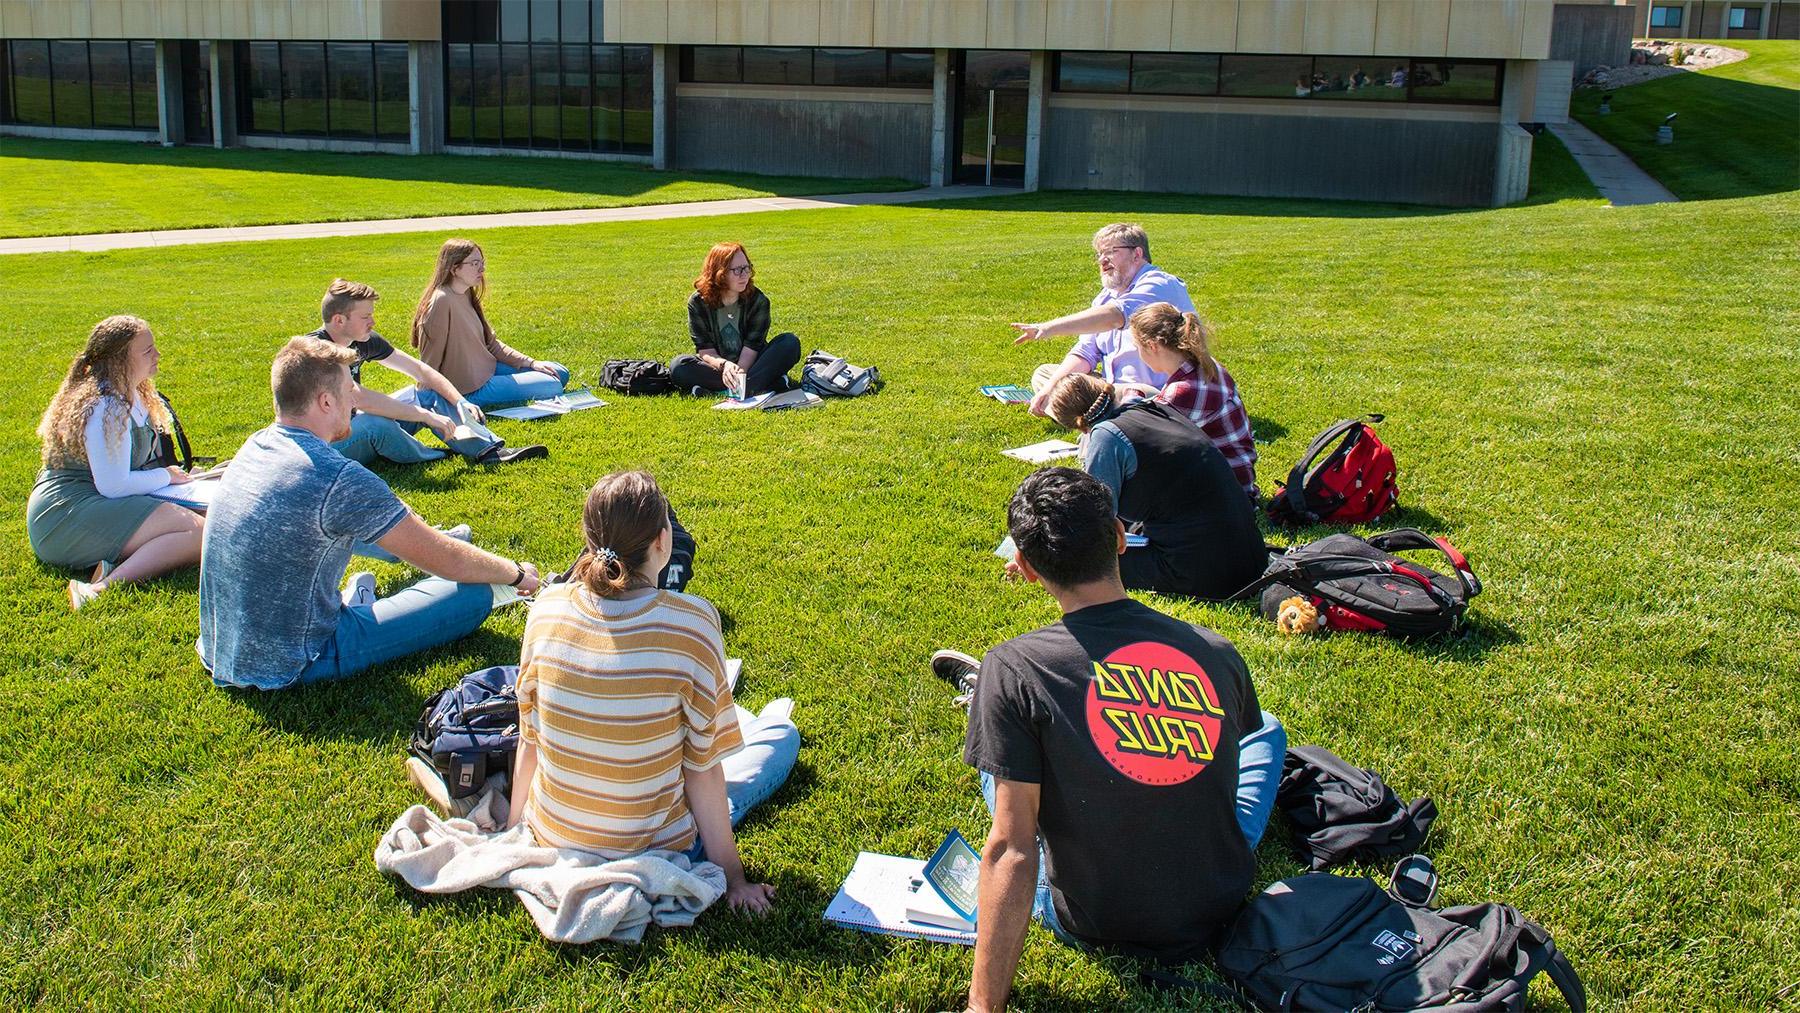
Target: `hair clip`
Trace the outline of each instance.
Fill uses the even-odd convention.
[[[1112,405],[1113,395],[1110,389],[1101,394],[1091,407],[1081,416],[1080,421],[1085,424],[1090,426],[1100,419]]]
[[[596,555],[602,562],[607,563],[615,562],[619,559],[619,555],[614,550],[609,547],[602,547],[596,550]]]

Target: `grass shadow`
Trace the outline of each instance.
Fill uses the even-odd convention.
[[[1289,431],[1285,425],[1272,419],[1256,415],[1251,413],[1248,417],[1252,427],[1253,439],[1256,443],[1263,444],[1272,443],[1287,436]]]

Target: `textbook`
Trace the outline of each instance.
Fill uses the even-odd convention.
[[[203,513],[207,512],[222,484],[217,480],[196,480],[183,484],[167,486],[148,495]]]
[[[1021,447],[1002,451],[1005,455],[1028,463],[1043,464],[1079,453],[1079,446],[1060,439],[1053,439]]]
[[[972,946],[976,935],[973,929],[948,928],[907,918],[907,908],[919,890],[932,891],[924,878],[925,861],[861,851],[842,886],[823,914],[824,920],[844,927],[882,934]]]
[[[816,407],[823,404],[823,398],[809,392],[797,388],[781,393],[766,393],[743,399],[728,397],[721,400],[713,406],[715,410],[739,410],[759,408],[765,411]]]
[[[586,386],[555,397],[537,400],[521,406],[488,411],[486,416],[520,420],[530,420],[563,415],[572,412],[605,406],[606,402],[598,399]]]
[[[1005,404],[1022,404],[1029,403],[1032,397],[1031,389],[1015,384],[1005,385],[985,385],[980,388],[982,394]]]
[[[952,829],[922,870],[923,883],[913,888],[914,899],[908,904],[908,919],[972,932],[976,927],[980,857],[956,829]]]

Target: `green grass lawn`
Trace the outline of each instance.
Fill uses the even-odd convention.
[[[973,773],[959,762],[963,717],[923,665],[934,647],[981,648],[1055,619],[1048,596],[1004,581],[993,556],[1008,494],[1029,469],[998,451],[1053,435],[1043,422],[979,396],[977,385],[1022,380],[1064,342],[1013,348],[1006,323],[1084,306],[1095,285],[1087,237],[1108,220],[1146,224],[1162,265],[1189,280],[1264,439],[1261,478],[1270,487],[1315,433],[1336,418],[1378,410],[1401,465],[1402,523],[1453,537],[1487,583],[1467,639],[1415,647],[1357,634],[1287,641],[1248,607],[1149,599],[1233,639],[1295,743],[1325,744],[1442,811],[1427,846],[1443,874],[1445,903],[1505,900],[1546,924],[1583,973],[1597,1009],[1767,1008],[1800,977],[1793,884],[1800,881],[1795,657],[1800,654],[1800,539],[1794,432],[1800,389],[1800,196],[1614,209],[1553,190],[1536,206],[1464,213],[1359,205],[1104,194],[1024,196],[973,203],[485,232],[492,318],[503,339],[592,379],[605,357],[672,355],[685,347],[682,303],[704,249],[723,236],[748,242],[780,327],[884,373],[881,395],[793,414],[718,413],[691,399],[629,399],[553,422],[497,424],[509,440],[549,443],[551,459],[488,471],[449,461],[383,474],[431,522],[469,521],[485,547],[558,566],[575,553],[583,488],[604,471],[643,466],[657,474],[701,544],[694,590],[720,606],[748,705],[791,694],[806,743],[793,778],[739,833],[750,870],[779,886],[776,913],[757,924],[720,911],[636,946],[546,946],[514,899],[499,893],[426,900],[375,873],[377,837],[414,797],[402,774],[403,745],[425,697],[473,668],[515,660],[525,610],[509,608],[463,642],[340,684],[260,696],[212,689],[195,658],[196,582],[192,573],[114,594],[76,617],[63,604],[63,575],[31,560],[21,519],[37,457],[31,428],[92,322],[128,310],[152,321],[164,356],[162,380],[202,452],[227,454],[268,418],[267,359],[284,337],[311,327],[322,285],[342,273],[382,289],[381,324],[395,334],[443,236],[431,234],[11,257],[0,275],[18,381],[1,407],[0,680],[10,727],[0,761],[0,1005],[936,1010],[961,1007],[969,951],[833,929],[819,916],[860,849],[923,856],[953,826],[978,842],[988,827]],[[1019,1009],[1165,1009],[1126,959],[1079,955],[1033,929],[1019,974]],[[1279,818],[1259,852],[1262,882],[1299,872]],[[417,576],[385,565],[384,592]]]
[[[1611,115],[1598,115],[1601,89],[1577,89],[1570,114],[1623,151],[1684,201],[1747,196],[1800,189],[1800,42],[1772,40],[1729,40],[1719,43],[1750,53],[1746,60],[1700,72],[1675,75],[1612,91]],[[1656,128],[1669,113],[1679,114],[1673,125],[1674,144],[1655,144]]]
[[[429,215],[629,206],[750,197],[909,189],[916,184],[896,179],[859,180],[692,172],[659,172],[631,164],[516,156],[417,156],[187,147],[169,148],[135,143],[43,140],[9,137],[0,140],[0,178],[8,181],[0,206],[0,237],[395,218]]]

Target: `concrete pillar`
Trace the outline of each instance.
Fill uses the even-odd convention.
[[[156,58],[159,141],[163,146],[179,145],[185,142],[185,118],[182,97],[182,80],[180,56],[180,44],[178,40],[158,40],[155,44]]]
[[[1047,107],[1049,60],[1047,51],[1032,51],[1030,58],[1028,105],[1025,145],[1024,185],[1025,191],[1037,191],[1041,176],[1042,135],[1047,119]]]
[[[950,49],[935,49],[934,57],[930,173],[930,185],[936,187],[946,186],[950,181],[953,165],[949,149],[952,133],[950,122]]]
[[[445,114],[446,102],[443,63],[443,46],[437,42],[409,42],[408,47],[409,79],[409,151],[413,154],[440,154],[445,146]]]
[[[1510,60],[1505,63],[1495,164],[1493,206],[1499,207],[1523,200],[1528,194],[1533,141],[1533,136],[1519,124],[1531,116],[1536,90],[1539,61]]]
[[[661,44],[652,46],[653,65],[652,70],[653,130],[652,167],[663,171],[674,167],[676,116],[676,88],[679,68],[676,47]]]
[[[213,116],[213,144],[216,149],[237,145],[235,53],[233,44],[229,41],[213,40],[210,46],[211,91]]]

